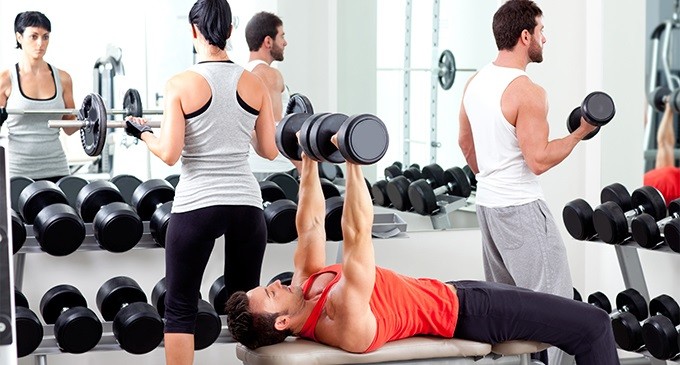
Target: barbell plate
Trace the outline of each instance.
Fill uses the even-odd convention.
[[[126,116],[142,117],[143,113],[142,100],[139,92],[135,89],[130,88],[125,92],[123,100],[123,109],[127,111]]]
[[[81,114],[87,122],[80,130],[81,142],[85,153],[90,156],[98,156],[101,152],[105,144],[107,123],[107,118],[104,103],[100,95],[95,93],[91,93],[84,98],[81,108]]]
[[[440,56],[439,61],[439,65],[440,71],[438,77],[439,82],[441,87],[445,90],[449,90],[452,86],[455,80],[456,71],[457,71],[456,67],[455,58],[453,54],[450,50],[444,50]]]

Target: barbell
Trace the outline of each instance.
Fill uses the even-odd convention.
[[[458,71],[471,72],[478,71],[475,69],[465,69],[457,68],[456,64],[455,57],[450,50],[444,50],[441,54],[438,61],[438,68],[377,68],[381,71],[423,71],[436,72],[440,86],[445,90],[449,90],[452,86],[455,80],[456,72]]]
[[[141,117],[145,114],[163,114],[163,110],[143,110],[140,93],[135,89],[128,89],[124,95],[123,102],[123,109],[111,109],[107,110],[107,114],[113,114],[129,116]],[[6,109],[7,114],[14,115],[37,115],[50,114],[73,115],[78,115],[80,109],[37,109],[33,110],[29,109]]]

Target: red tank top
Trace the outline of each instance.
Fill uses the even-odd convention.
[[[666,201],[667,205],[673,200],[680,198],[680,168],[672,167],[665,167],[651,170],[644,174],[643,181],[644,185],[654,187],[661,192]]]
[[[418,335],[431,335],[452,338],[457,322],[459,305],[457,295],[445,284],[435,279],[413,278],[401,275],[387,269],[376,267],[376,280],[370,302],[370,306],[377,322],[376,334],[371,344],[364,352],[370,352],[377,349],[387,342]],[[342,275],[342,268],[340,264],[335,264],[321,270],[308,278],[303,284],[303,290],[306,295],[317,276],[321,274],[331,272],[336,274],[323,291],[310,316],[305,323],[300,333],[300,337],[316,340],[314,333],[317,322],[323,310],[329,290],[338,282]]]

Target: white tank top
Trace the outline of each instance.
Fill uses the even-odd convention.
[[[273,161],[271,161],[263,158],[257,154],[252,146],[250,147],[249,162],[251,169],[254,173],[259,173],[282,172],[291,170],[296,167],[280,153]],[[285,114],[286,107],[290,98],[288,88],[284,86],[284,90],[282,93],[282,114]],[[268,65],[265,61],[259,59],[248,62],[244,67],[245,69],[252,72],[256,66],[263,64]],[[283,115],[276,119],[280,120],[283,116]]]
[[[504,117],[501,107],[501,98],[508,85],[518,77],[527,75],[523,70],[512,68],[500,67],[490,63],[479,71],[468,85],[463,100],[464,106],[471,125],[479,173],[476,175],[477,183],[476,204],[489,207],[517,206],[543,198],[543,192],[537,177],[529,168],[519,147],[515,127]]]

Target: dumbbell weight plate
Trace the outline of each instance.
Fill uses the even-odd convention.
[[[133,193],[131,200],[131,205],[135,207],[140,217],[143,221],[148,221],[158,206],[174,199],[175,190],[170,183],[163,179],[151,179],[144,182],[137,187]]]
[[[581,111],[585,119],[590,123],[596,126],[602,126],[608,123],[615,115],[615,106],[611,97],[604,92],[596,91],[588,94],[581,105]]]
[[[337,196],[326,199],[325,204],[325,225],[326,239],[330,241],[341,241],[343,236],[342,233],[342,227],[341,223],[344,200],[341,196]]]
[[[587,302],[603,310],[608,314],[612,312],[611,304],[608,298],[602,292],[596,292],[589,295],[587,299]]]
[[[581,107],[575,107],[569,115],[567,122],[567,129],[569,133],[573,133],[576,129],[580,127],[581,121],[582,111]],[[599,131],[600,127],[599,126],[583,138],[583,140],[588,140],[594,137]]]
[[[563,221],[568,232],[574,239],[581,240],[585,240],[595,235],[595,230],[592,219],[593,215],[593,211],[590,205],[583,199],[575,199],[565,205],[562,213]]]
[[[320,118],[324,117],[331,113],[318,113],[310,115],[306,118],[302,124],[299,129],[299,145],[302,151],[310,158],[316,161],[320,161],[322,160],[321,156],[315,155],[312,149],[311,145],[311,141],[312,135],[310,134],[312,125],[316,124]]]
[[[105,321],[112,321],[123,307],[125,305],[138,302],[147,303],[147,297],[136,282],[130,278],[122,276],[118,276],[107,280],[98,290],[96,296],[96,302],[102,316]]]
[[[198,310],[195,327],[194,340],[194,350],[198,351],[206,348],[213,344],[218,338],[221,332],[222,324],[220,317],[212,306],[207,302],[205,300],[199,299],[198,306]]]
[[[457,167],[453,167],[444,171],[444,179],[445,183],[453,183],[453,190],[448,194],[455,196],[467,198],[471,195],[471,187],[468,179],[465,173],[461,168]]]
[[[660,314],[669,319],[675,324],[680,324],[680,307],[676,301],[671,297],[665,294],[659,296],[652,299],[649,304],[649,311],[650,315],[655,315]]]
[[[325,161],[332,163],[343,163],[345,160],[339,150],[331,141],[331,137],[338,132],[342,124],[347,120],[348,116],[340,113],[331,113],[321,117],[314,123],[310,124],[308,135],[309,139],[309,146],[314,155]]]
[[[469,165],[464,165],[463,170],[468,178],[469,183],[472,189],[472,190],[476,190],[477,183],[475,174],[472,171]]]
[[[44,207],[57,203],[69,204],[66,197],[56,184],[50,181],[43,180],[32,183],[24,188],[19,196],[17,203],[19,211],[27,224],[33,224],[35,219],[38,214]]]
[[[290,200],[286,199],[280,199],[282,200],[277,200],[268,205],[264,210],[265,221],[267,222],[268,239],[272,242],[277,243],[286,243],[291,242],[297,238],[296,222],[297,204]]]
[[[79,129],[80,133],[82,147],[85,153],[90,156],[99,156],[101,153],[105,144],[107,129],[107,118],[105,105],[101,97],[97,93],[92,93],[87,95],[84,99],[80,110],[85,118],[89,123]]]
[[[430,180],[432,188],[437,188],[437,187],[445,185],[447,181],[446,180],[444,175],[444,171],[442,167],[436,164],[431,164],[423,167],[421,172],[424,178]]]
[[[32,311],[26,307],[16,307],[15,319],[17,355],[19,358],[24,357],[34,352],[39,346],[43,339],[44,332],[43,327],[37,315]]]
[[[664,228],[664,236],[666,244],[674,251],[680,253],[680,220],[674,219],[668,222]]]
[[[410,183],[409,178],[408,180],[404,174],[403,176],[399,176],[391,180],[387,184],[387,194],[390,201],[395,208],[400,211],[408,211],[412,206],[410,201],[408,197],[408,190]]]
[[[10,210],[11,216],[12,242],[12,246],[13,254],[15,254],[22,248],[27,236],[26,228],[21,218],[18,213],[13,210]]]
[[[114,252],[118,253],[125,252],[133,248],[140,240],[143,234],[143,224],[141,218],[130,205],[124,202],[114,202],[105,205],[99,209],[93,220],[93,232],[96,239],[101,247],[110,252]]]
[[[387,192],[387,186],[388,182],[384,180],[379,180],[374,183],[371,187],[371,191],[374,201],[374,203],[380,206],[387,207],[391,204]]]
[[[110,180],[117,187],[124,199],[130,205],[132,201],[132,195],[135,190],[142,182],[140,179],[132,175],[127,175],[118,175],[111,178]]]
[[[127,111],[125,116],[142,117],[143,113],[142,100],[139,92],[135,89],[130,88],[125,92],[123,99],[123,109]]]
[[[165,177],[166,182],[167,181],[174,187],[172,188],[176,188],[179,182],[180,176],[180,174],[172,174]]]
[[[63,308],[82,307],[87,307],[87,301],[78,289],[70,285],[62,284],[49,289],[42,297],[40,303],[40,311],[45,322],[53,325],[62,312]]]
[[[676,342],[680,342],[677,330],[671,320],[666,317],[660,316],[653,316],[652,319],[645,322],[642,333],[646,349],[655,359],[668,360],[677,355],[680,345]]]
[[[273,173],[264,178],[264,181],[269,181],[273,182],[281,188],[285,194],[285,198],[293,201],[297,201],[298,199],[299,184],[295,178],[289,174],[285,173]]]
[[[665,86],[660,86],[655,88],[652,92],[648,94],[648,101],[650,105],[652,105],[655,110],[662,112],[665,110],[665,106],[664,97],[671,94],[671,92],[669,88]]]
[[[263,203],[264,201],[269,203],[286,198],[284,191],[276,184],[270,181],[260,181],[259,184]]]
[[[299,93],[295,93],[291,95],[289,100],[286,106],[285,114],[300,113],[314,114],[313,106],[311,102],[307,97]]]
[[[612,319],[611,324],[616,344],[622,349],[628,351],[637,351],[644,345],[644,341],[642,337],[642,328],[640,323],[634,315],[626,312],[627,313],[622,313],[616,318]]]
[[[59,188],[63,191],[68,201],[69,205],[75,208],[76,206],[76,199],[78,194],[82,188],[89,184],[86,179],[73,175],[69,175],[61,178],[56,183]]]
[[[670,93],[670,100],[669,100],[671,108],[675,114],[680,113],[680,89],[677,89]]]
[[[573,288],[573,299],[577,301],[581,301],[582,303],[582,297],[579,291],[575,288]]]
[[[619,205],[615,204],[614,202],[608,201],[596,207],[593,213],[593,224],[600,239],[604,242],[612,244],[620,243],[628,238],[628,223],[624,212]]]
[[[18,212],[21,212],[18,203],[20,195],[24,189],[26,187],[35,181],[27,177],[14,176],[10,178],[11,208]]]
[[[645,212],[648,213],[654,217],[657,222],[666,216],[667,211],[665,199],[656,188],[649,186],[643,186],[633,191],[631,198],[634,207],[642,206],[645,207]]]
[[[149,229],[154,241],[162,247],[165,247],[166,237],[168,227],[171,215],[172,206],[173,202],[170,201],[163,204],[155,210],[150,220]]]
[[[323,161],[325,162],[319,162],[318,164],[318,168],[319,176],[326,179],[330,181],[334,181],[337,177],[338,173],[336,168],[337,166],[332,163]]]
[[[324,197],[324,199],[328,199],[328,198],[340,196],[341,194],[337,186],[330,181],[326,179],[322,178],[320,178],[320,183]]]
[[[281,284],[290,286],[292,284],[292,280],[294,273],[290,271],[286,271],[280,273],[276,275],[270,279],[267,285],[270,285],[278,280],[280,280]]]
[[[422,215],[432,214],[434,212],[438,209],[437,200],[433,190],[426,180],[420,179],[411,183],[407,188],[408,200],[413,207],[414,211]]]
[[[163,339],[163,332],[164,324],[158,312],[150,305],[144,302],[134,302],[119,310],[119,314],[114,318],[112,326],[112,331],[121,348],[132,354],[145,354],[157,348]]]
[[[389,166],[384,169],[384,175],[386,179],[391,179],[397,176],[398,176],[402,175],[402,171],[400,167],[394,164]]]
[[[48,206],[41,210],[36,217],[33,226],[34,234],[42,249],[44,251],[53,256],[64,256],[75,252],[84,240],[86,232],[84,223],[78,215],[73,207],[64,203],[57,203]]]
[[[631,230],[633,239],[642,247],[650,249],[656,247],[659,243],[663,241],[659,228],[654,218],[650,214],[644,213],[634,218],[631,222]]]
[[[357,114],[349,117],[342,125],[338,131],[338,142],[339,150],[344,159],[351,163],[357,164],[368,165],[378,162],[386,153],[389,145],[389,135],[386,126],[378,117],[368,114]]]
[[[629,288],[617,294],[616,301],[617,308],[621,309],[625,307],[628,308],[628,312],[632,314],[636,317],[638,321],[641,321],[648,317],[648,309],[646,301],[644,297],[636,290],[632,288]]]
[[[622,184],[618,183],[613,183],[606,186],[602,189],[600,196],[600,202],[603,203],[609,201],[613,202],[619,206],[624,211],[628,211],[632,209],[632,203],[631,196],[627,189]]]
[[[93,222],[95,216],[102,207],[110,203],[117,202],[124,202],[124,199],[114,183],[104,180],[96,180],[83,187],[77,195],[75,207],[85,222]]]
[[[302,149],[300,147],[296,134],[306,120],[312,114],[302,113],[293,113],[283,117],[276,127],[276,138],[275,138],[278,150],[280,151],[282,155],[290,160],[300,161]]]
[[[209,300],[212,305],[216,311],[220,315],[225,315],[226,313],[225,308],[226,302],[228,299],[227,292],[224,279],[224,276],[219,276],[213,283],[210,288],[209,293]]]

